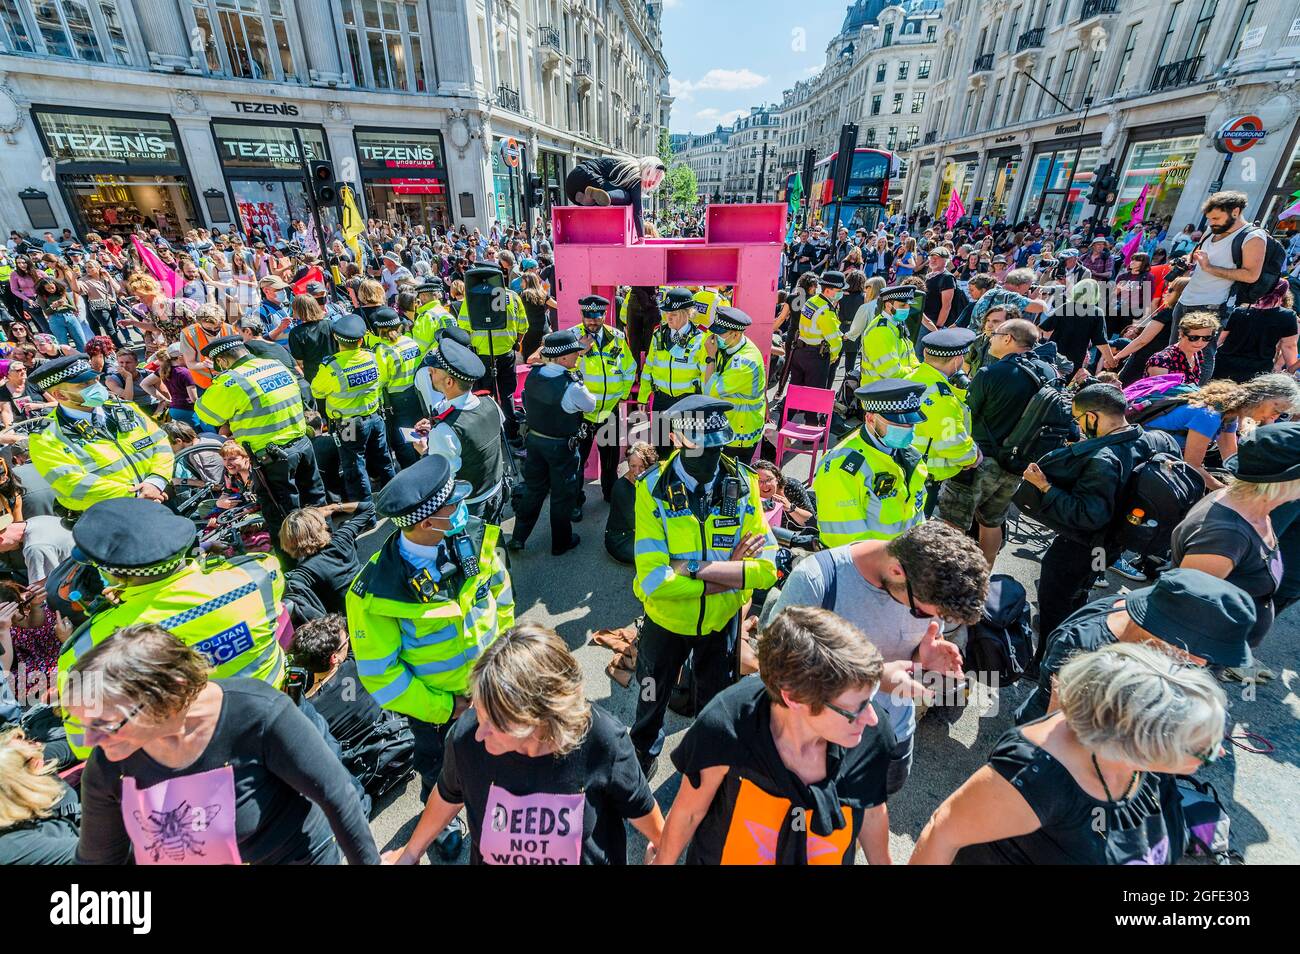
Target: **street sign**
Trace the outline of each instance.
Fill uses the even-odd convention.
[[[513,138],[504,138],[501,142],[500,150],[502,158],[506,165],[512,168],[519,168],[521,157],[521,147],[517,140]]]
[[[1263,122],[1258,116],[1244,115],[1231,118],[1219,128],[1214,137],[1214,144],[1217,151],[1230,155],[1243,153],[1268,134]]]

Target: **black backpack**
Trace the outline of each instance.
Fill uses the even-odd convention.
[[[1021,679],[1034,656],[1034,645],[1030,610],[1024,586],[1012,577],[1004,574],[996,574],[990,577],[988,593],[981,619],[969,627],[963,668],[978,681],[995,687],[1009,685]]]
[[[1077,426],[1072,415],[1072,401],[1062,382],[1053,373],[1025,358],[1016,358],[1016,366],[1032,378],[1037,388],[1017,423],[997,453],[997,462],[1007,472],[1021,476],[1029,464],[1039,460],[1048,453],[1061,447],[1078,436]]]
[[[1118,497],[1114,522],[1108,535],[1110,546],[1137,553],[1140,557],[1151,556],[1164,558],[1170,553],[1172,532],[1205,493],[1204,478],[1175,452],[1159,450],[1138,462]],[[1136,509],[1143,512],[1141,520],[1136,525],[1130,519]]]
[[[1263,265],[1258,279],[1253,282],[1234,282],[1231,290],[1237,305],[1242,305],[1254,303],[1272,291],[1286,271],[1286,251],[1284,246],[1265,230],[1248,227],[1239,230],[1233,239],[1231,249],[1234,266],[1239,269],[1243,266],[1243,250],[1244,244],[1249,235],[1256,231],[1260,232],[1266,240],[1266,250]]]

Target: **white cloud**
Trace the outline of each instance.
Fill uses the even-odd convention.
[[[824,65],[820,64],[815,64],[815,65],[808,67],[804,70],[805,75],[811,76],[815,75],[821,71]]]
[[[682,0],[663,0],[663,7],[666,9],[675,9],[682,6]]]
[[[700,80],[695,82],[678,80],[670,76],[670,90],[673,96],[686,100],[691,100],[693,91],[728,92],[736,92],[754,89],[767,83],[770,79],[745,68],[736,70],[716,69],[707,72]]]
[[[670,88],[670,95],[680,100],[689,101],[692,99],[691,92],[691,84],[687,82],[677,80],[676,78],[670,76],[669,80]]]
[[[694,115],[699,119],[711,123],[716,123],[725,126],[729,126],[739,118],[748,115],[748,109],[736,109],[724,113],[714,107],[710,107],[699,111]]]

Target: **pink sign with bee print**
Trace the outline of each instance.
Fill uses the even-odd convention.
[[[140,790],[133,779],[124,777],[122,785],[122,816],[133,845],[136,864],[145,865],[212,865],[241,864],[235,825],[235,793],[233,769],[228,765],[217,769],[173,779]]]

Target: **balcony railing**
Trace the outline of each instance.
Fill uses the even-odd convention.
[[[938,137],[938,131],[934,130],[926,133],[923,139],[923,143],[927,146],[936,142]]]
[[[990,52],[976,57],[972,67],[972,74],[990,71],[993,66],[994,53]]]
[[[520,95],[518,91],[506,86],[499,86],[497,93],[497,105],[503,108],[516,112],[520,112],[521,106]]]
[[[1097,16],[1115,14],[1118,10],[1119,0],[1085,0],[1081,11],[1080,20],[1084,21]]]
[[[1164,65],[1157,68],[1154,73],[1150,89],[1154,92],[1188,85],[1196,81],[1196,77],[1204,57],[1199,55]]]
[[[1030,49],[1037,49],[1043,47],[1043,43],[1045,28],[1040,26],[1026,31],[1019,36],[1016,47],[1017,53]]]
[[[591,60],[588,58],[580,58],[576,61],[575,68],[575,75],[579,77],[587,76],[591,76]]]
[[[561,49],[561,41],[560,34],[552,27],[546,26],[539,29],[539,40],[541,45],[559,50]]]

